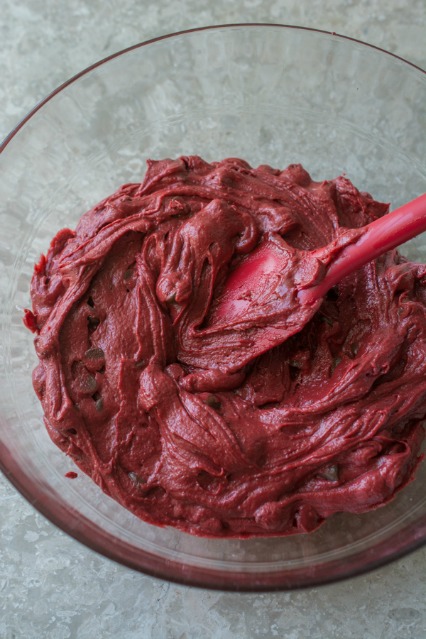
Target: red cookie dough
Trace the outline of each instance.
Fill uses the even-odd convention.
[[[33,310],[26,313],[25,324],[36,333],[35,343],[39,363],[33,374],[34,387],[44,409],[46,427],[53,441],[109,495],[149,523],[172,526],[196,535],[219,537],[277,536],[312,531],[336,511],[361,513],[385,504],[411,479],[419,462],[426,406],[426,265],[408,262],[394,250],[348,277],[329,293],[313,318],[296,335],[261,356],[250,355],[263,318],[247,315],[239,326],[209,324],[216,300],[230,271],[263,240],[284,241],[303,261],[303,255],[338,239],[387,212],[388,207],[359,192],[346,177],[315,183],[299,164],[280,171],[264,165],[254,169],[238,158],[210,164],[196,156],[150,162],[143,184],[127,184],[83,216],[75,230],[60,230],[45,257],[36,265],[31,288]]]

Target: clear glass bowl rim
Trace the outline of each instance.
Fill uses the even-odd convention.
[[[426,545],[426,534],[420,536],[414,535],[409,543],[399,542],[390,554],[380,544],[373,556],[369,556],[361,567],[356,560],[348,563],[343,567],[337,564],[329,564],[321,576],[310,576],[280,572],[264,575],[256,573],[256,584],[250,583],[250,573],[243,571],[238,573],[228,572],[214,574],[208,568],[192,567],[188,571],[183,564],[166,562],[160,566],[159,558],[144,552],[143,566],[138,560],[142,552],[135,553],[129,545],[122,553],[115,547],[111,536],[99,534],[100,530],[85,518],[81,518],[81,525],[78,530],[69,525],[67,510],[41,497],[30,480],[18,473],[13,459],[3,453],[3,448],[0,441],[0,470],[6,478],[35,509],[58,528],[85,546],[104,556],[130,568],[151,576],[184,585],[225,591],[258,592],[283,591],[311,587],[333,583],[359,575],[378,568],[398,559]],[[377,51],[400,61],[426,76],[426,70],[402,57],[382,48],[355,38],[330,31],[303,26],[275,23],[241,22],[204,26],[179,31],[163,35],[135,44],[111,54],[87,67],[64,82],[39,102],[21,120],[0,144],[0,154],[8,146],[26,123],[45,105],[67,87],[97,68],[131,51],[136,50],[157,42],[204,31],[225,30],[240,28],[248,29],[257,28],[270,28],[310,32],[329,36]],[[423,525],[426,532],[426,517]]]

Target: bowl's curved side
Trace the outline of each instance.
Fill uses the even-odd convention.
[[[226,24],[212,25],[184,30],[156,37],[136,44],[109,55],[84,69],[73,76],[56,88],[47,96],[36,104],[32,110],[22,118],[16,126],[6,137],[0,144],[0,154],[13,138],[31,117],[56,95],[69,85],[77,81],[83,76],[100,66],[115,58],[123,55],[129,52],[149,45],[156,42],[180,36],[191,33],[200,33],[198,32],[236,28],[275,28],[294,29],[309,32],[319,33],[341,39],[370,48],[392,57],[408,65],[419,72],[426,74],[426,71],[420,67],[396,54],[364,41],[341,34],[324,30],[301,26],[277,23],[232,23]]]

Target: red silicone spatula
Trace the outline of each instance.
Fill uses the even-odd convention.
[[[384,253],[400,245],[426,230],[426,193],[412,201],[363,227],[349,231],[341,249],[338,242],[311,252],[295,251],[279,239],[265,241],[243,261],[229,277],[212,313],[210,324],[228,327],[244,326],[255,319],[259,328],[252,356],[258,355],[281,343],[301,330],[315,313],[327,292],[343,278]],[[312,282],[312,272],[316,283],[307,287],[306,282]]]

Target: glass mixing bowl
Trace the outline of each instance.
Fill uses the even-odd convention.
[[[426,191],[426,72],[382,50],[333,34],[301,28],[255,24],[208,28],[177,34],[132,47],[97,64],[73,78],[36,107],[10,135],[1,147],[0,222],[0,467],[13,484],[47,518],[81,542],[116,561],[146,573],[178,582],[223,589],[248,590],[287,589],[332,581],[371,569],[420,546],[426,539],[426,462],[420,467],[416,479],[387,506],[364,515],[336,515],[316,533],[285,538],[245,540],[210,540],[145,524],[108,497],[82,472],[75,481],[63,477],[73,464],[51,442],[43,426],[41,407],[32,389],[31,372],[36,362],[31,335],[22,324],[22,309],[30,304],[29,287],[34,264],[59,228],[75,226],[80,215],[123,183],[142,180],[146,159],[198,154],[210,161],[236,155],[255,165],[266,163],[279,168],[301,161],[315,179],[333,178],[344,172],[360,188],[395,207]],[[425,235],[404,248],[415,259],[426,259]]]

